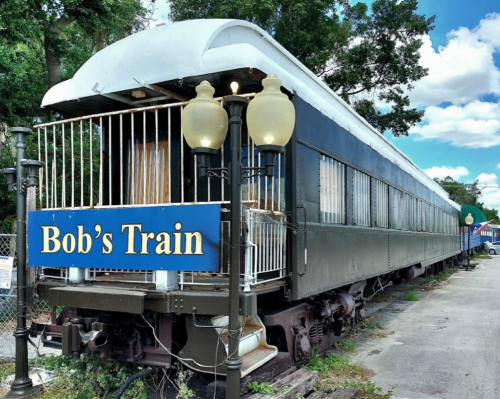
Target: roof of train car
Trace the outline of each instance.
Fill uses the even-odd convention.
[[[304,100],[407,172],[458,209],[459,205],[450,200],[446,192],[388,140],[364,120],[345,102],[267,33],[254,24],[238,20],[207,19],[186,21],[164,25],[140,32],[115,43],[98,52],[85,63],[72,78],[51,88],[43,98],[42,107],[62,108],[57,104],[79,101],[87,97],[94,97],[98,94],[109,94],[141,88],[141,83],[152,84],[244,68],[255,68],[267,73],[274,72],[282,79],[284,87]]]

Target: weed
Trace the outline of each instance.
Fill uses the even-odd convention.
[[[361,328],[366,329],[383,329],[383,327],[380,322],[375,322],[371,319],[373,318],[368,318],[361,324]]]
[[[407,301],[419,301],[420,299],[420,297],[413,291],[407,291],[401,295],[400,299]]]
[[[353,387],[359,389],[359,399],[391,399],[392,392],[383,393],[382,388],[375,386],[371,381],[363,382],[359,382],[349,381],[342,384],[344,386],[348,386]]]
[[[315,351],[309,361],[304,367],[308,370],[318,371],[319,382],[320,386],[327,382],[333,377],[351,378],[357,380],[366,378],[370,376],[370,372],[366,369],[358,365],[352,363],[347,357],[333,353],[323,358]]]
[[[67,356],[50,356],[46,358],[43,358],[42,362],[47,370],[52,372],[56,378],[47,386],[47,389],[41,397],[43,399],[76,399],[104,397],[120,388],[121,386],[129,376],[138,370],[138,366],[132,364],[113,361],[103,361],[86,356],[82,356],[82,360],[74,360]],[[143,379],[138,379],[131,384],[129,388],[122,397],[128,399],[146,399],[147,395],[147,386]]]
[[[15,370],[15,363],[11,361],[5,360],[0,360],[0,383],[4,381],[8,376],[14,374]]]
[[[484,252],[481,252],[474,254],[470,257],[471,259],[471,260],[488,259],[492,259],[492,257],[486,253]]]
[[[175,380],[175,384],[178,390],[176,397],[176,399],[188,399],[194,397],[195,394],[193,390],[188,387],[188,383],[192,376],[193,376],[193,372],[189,370],[184,371],[179,371]]]
[[[368,336],[372,338],[386,338],[387,336],[388,335],[382,332],[372,332],[374,333],[370,333]]]
[[[255,381],[252,381],[247,385],[250,390],[254,393],[268,395],[272,395],[278,392],[278,388],[274,386],[272,386],[270,382],[265,382],[259,383]]]
[[[339,349],[349,353],[353,353],[356,351],[356,347],[355,343],[347,339],[341,339],[340,341],[336,343],[336,347]]]
[[[403,312],[403,310],[398,308],[395,308],[391,310],[391,313],[398,313]]]

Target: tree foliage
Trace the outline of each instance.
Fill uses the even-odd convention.
[[[476,180],[471,183],[463,183],[455,181],[452,177],[448,176],[443,179],[435,178],[434,180],[450,195],[450,199],[461,205],[471,205],[476,207],[482,211],[488,220],[493,220],[494,225],[500,223],[499,215],[497,210],[488,208],[483,205],[485,204],[478,201],[482,194],[478,184],[478,180]]]
[[[434,17],[429,18],[416,14],[418,0],[374,0],[370,10],[365,3],[350,4],[349,0],[283,0],[171,0],[171,20],[178,21],[195,18],[235,18],[249,21],[263,28],[313,72],[321,78],[371,124],[382,132],[391,131],[395,136],[407,135],[410,127],[422,120],[423,112],[411,107],[407,92],[412,89],[412,83],[427,75],[427,70],[419,65],[421,37],[433,28]],[[375,103],[376,97],[390,106],[390,110],[385,113],[378,110]]]
[[[9,126],[32,126],[34,122],[47,121],[60,117],[40,108],[40,104],[44,94],[50,87],[73,76],[78,69],[97,51],[119,39],[146,27],[152,16],[152,7],[147,8],[147,1],[131,0],[0,0],[0,168],[14,165],[12,146],[16,144],[9,133]],[[8,193],[4,179],[0,176],[0,222],[15,214],[15,195]],[[27,157],[37,160],[36,147],[36,134],[28,137]],[[4,228],[9,231],[10,222],[6,221]],[[77,136],[75,145],[79,147]]]

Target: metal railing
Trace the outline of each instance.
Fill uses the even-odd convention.
[[[38,141],[38,159],[47,166],[39,171],[38,207],[42,209],[91,208],[179,203],[227,202],[229,198],[227,187],[224,180],[209,178],[202,182],[194,171],[197,167],[197,158],[185,153],[184,137],[181,126],[182,115],[186,102],[182,102],[92,115],[36,125]],[[282,156],[278,155],[276,176],[270,178],[254,176],[244,182],[242,200],[255,208],[272,211],[284,211]],[[261,156],[247,134],[243,141],[243,166],[261,166]],[[226,167],[228,156],[221,147],[220,167]]]
[[[240,272],[240,285],[249,292],[252,286],[284,278],[286,273],[286,236],[285,215],[281,213],[270,214],[266,211],[244,208],[243,213],[242,229],[245,241],[245,258],[244,267]],[[216,277],[223,277],[217,281],[217,286],[226,286],[230,282],[226,279],[229,275],[229,239],[230,235],[229,222],[221,222],[220,267]],[[192,285],[212,285],[215,283],[209,279],[203,279],[204,273],[180,272],[180,289]]]
[[[197,158],[192,156],[185,145],[181,123],[183,111],[188,102],[181,102],[92,115],[37,125],[38,139],[38,159],[45,162],[46,167],[40,170],[39,193],[37,204],[39,209],[75,209],[129,207],[180,204],[219,203],[223,205],[229,203],[229,190],[224,179],[209,178],[201,180],[197,175]],[[251,250],[246,250],[246,263],[251,262],[253,266],[242,271],[242,278],[247,289],[252,285],[284,276],[285,227],[277,221],[283,222],[284,201],[283,156],[279,154],[274,177],[254,176],[245,180],[242,186],[242,201],[249,210],[247,216]],[[155,283],[155,272],[140,270],[134,271],[99,267],[86,269],[84,278],[88,281],[100,281],[104,280]],[[243,166],[254,167],[263,165],[263,161],[249,135],[244,134],[242,160]],[[221,225],[220,275],[225,276],[229,270],[228,232],[229,223],[222,220]],[[69,276],[68,268],[40,268],[39,278],[53,278],[67,280]],[[180,288],[190,284],[200,284],[199,273],[179,273]],[[227,166],[230,153],[222,148],[217,158],[221,168]]]

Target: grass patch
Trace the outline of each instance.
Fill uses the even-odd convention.
[[[268,395],[272,395],[278,392],[278,388],[274,386],[272,386],[270,382],[265,382],[259,383],[255,381],[252,381],[247,385],[250,390],[254,393]]]
[[[391,313],[399,313],[403,312],[403,310],[398,308],[393,308],[395,309],[391,309]]]
[[[14,374],[15,372],[15,364],[13,361],[7,360],[0,360],[0,383],[4,381],[8,376]]]
[[[490,259],[492,259],[492,256],[483,251],[483,252],[473,254],[470,258],[472,259],[470,260]]]
[[[119,389],[128,377],[134,373],[140,370],[139,366],[132,364],[113,361],[103,361],[83,355],[81,359],[75,360],[68,356],[49,356],[39,360],[45,369],[53,373],[55,378],[46,387],[46,391],[38,398],[43,399],[86,399],[111,397],[114,392]],[[122,397],[125,399],[146,399],[147,395],[147,385],[144,379],[138,379],[131,384],[129,388]]]
[[[358,365],[351,363],[350,359],[342,355],[333,353],[325,357],[321,357],[316,351],[309,361],[304,367],[308,370],[318,371],[318,376],[319,386],[322,387],[337,380],[337,383],[340,378],[345,379],[362,380],[371,376],[371,372],[368,370]]]
[[[382,332],[373,332],[368,335],[371,338],[386,338],[387,336],[388,335]]]
[[[359,389],[359,394],[358,399],[390,399],[392,394],[391,390],[385,394],[380,387],[375,386],[372,382],[368,381],[366,382],[361,382],[349,381],[342,384],[342,386],[346,386],[353,387]]]
[[[361,324],[361,328],[364,329],[384,329],[384,328],[380,322],[377,322],[373,321],[373,318],[366,318]]]
[[[352,353],[356,352],[356,347],[355,343],[349,340],[344,338],[335,344],[336,348],[341,350],[345,352]]]
[[[401,295],[400,299],[407,301],[419,301],[420,299],[420,298],[417,293],[416,293],[413,291],[407,291]]]
[[[350,359],[344,356],[337,354],[331,354],[323,358],[317,353],[313,353],[312,357],[304,367],[309,370],[318,371],[318,378],[316,384],[316,389],[327,393],[338,387],[353,387],[359,389],[359,399],[390,399],[391,392],[383,393],[382,389],[376,386],[371,382],[366,380],[372,376],[372,372],[365,368],[352,363]]]

